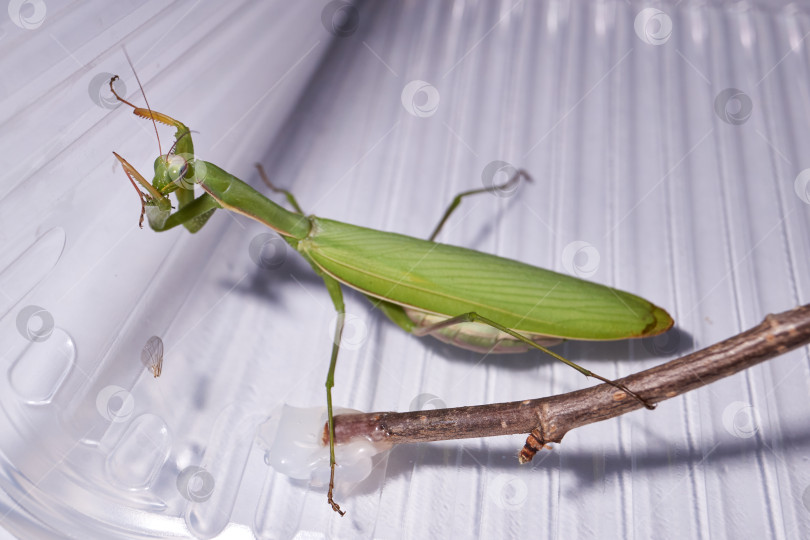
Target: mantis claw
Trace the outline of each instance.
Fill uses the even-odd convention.
[[[115,152],[112,152],[121,164],[123,169],[140,199],[141,205],[141,211],[139,221],[139,227],[143,229],[143,223],[146,212],[146,206],[155,201],[157,202],[156,206],[167,205],[171,208],[166,197],[160,193],[157,189],[147,182],[140,173],[122,157]],[[138,184],[144,187],[149,193],[144,193],[138,186]]]

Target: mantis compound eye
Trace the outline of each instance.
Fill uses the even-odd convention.
[[[173,181],[184,176],[188,169],[188,162],[182,155],[173,154],[168,157],[168,164],[167,169],[169,173],[170,177]]]
[[[184,178],[189,168],[189,163],[187,159],[181,155],[174,154],[167,157],[167,170],[171,181],[176,182]]]

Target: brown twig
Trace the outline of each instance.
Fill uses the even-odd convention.
[[[551,397],[507,403],[410,412],[406,413],[382,412],[354,415],[340,415],[335,417],[336,442],[341,443],[356,437],[363,437],[393,445],[397,444],[505,435],[532,432],[519,456],[522,462],[530,461],[537,450],[551,442],[559,443],[565,434],[574,428],[615,417],[640,408],[642,404],[608,383]],[[657,403],[703,386],[810,343],[810,304],[775,315],[768,315],[758,326],[704,349],[616,381],[629,387],[652,403]]]

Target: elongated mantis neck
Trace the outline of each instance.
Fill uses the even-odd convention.
[[[195,166],[204,165],[205,170],[199,183],[202,188],[226,209],[244,215],[269,227],[281,235],[301,240],[309,235],[311,228],[311,221],[304,215],[289,211],[267,198],[246,183],[211,163],[198,161]]]

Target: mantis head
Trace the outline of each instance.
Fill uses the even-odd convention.
[[[138,193],[142,208],[138,226],[143,227],[143,220],[145,215],[154,230],[163,230],[167,219],[171,214],[173,208],[168,195],[175,192],[180,209],[194,200],[194,187],[201,177],[198,173],[204,171],[204,165],[197,165],[194,155],[193,143],[190,130],[182,123],[167,115],[145,108],[136,107],[119,96],[113,87],[116,76],[110,80],[110,88],[119,100],[133,107],[133,114],[142,118],[167,125],[176,128],[175,141],[168,153],[159,155],[154,161],[154,176],[151,183],[120,155],[113,153],[121,164],[131,183]]]

